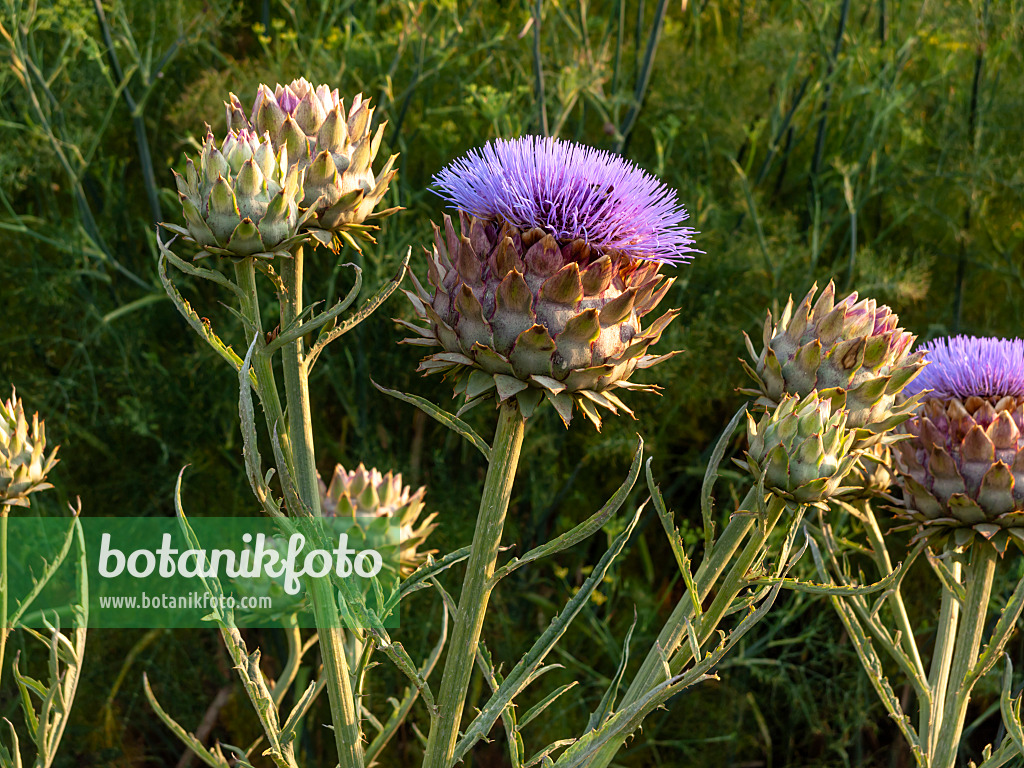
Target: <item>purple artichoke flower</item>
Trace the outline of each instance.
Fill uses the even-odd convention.
[[[960,337],[936,339],[923,346],[929,362],[920,376],[907,387],[909,392],[923,395],[923,402],[906,427],[913,439],[897,444],[894,454],[904,493],[904,509],[898,513],[916,523],[922,536],[929,536],[937,544],[949,541],[956,549],[966,547],[979,535],[1003,553],[1011,539],[1024,547],[1024,340]]]
[[[526,136],[511,140],[495,140],[451,163],[434,178],[439,194],[455,208],[482,219],[503,222],[525,231],[537,227],[561,241],[581,240],[601,252],[613,250],[634,256],[668,263],[685,262],[692,259],[695,230],[681,225],[689,216],[672,190],[656,178],[618,155],[576,143],[534,136]]]
[[[403,322],[417,337],[406,342],[443,348],[422,361],[420,371],[448,373],[456,380],[456,392],[466,395],[465,409],[492,396],[503,402],[514,397],[525,417],[547,398],[568,426],[575,405],[600,428],[598,407],[633,413],[612,391],[617,388],[657,390],[628,381],[636,369],[649,367],[672,355],[657,356],[646,353],[678,312],[670,310],[644,329],[640,320],[655,309],[674,281],[658,273],[663,264],[691,259],[692,231],[679,225],[687,216],[672,192],[654,178],[615,155],[559,140],[526,137],[512,141],[496,141],[452,163],[435,178],[442,195],[459,209],[460,235],[447,215],[442,229],[437,226],[428,270],[429,292],[413,276],[415,291],[406,291],[425,327]]]

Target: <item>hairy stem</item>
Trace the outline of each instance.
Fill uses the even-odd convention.
[[[7,640],[12,628],[8,626],[8,551],[7,547],[8,541],[8,517],[9,509],[8,505],[1,505],[0,510],[0,681],[2,681],[3,667]]]
[[[978,658],[995,571],[996,559],[996,549],[986,542],[977,542],[971,549],[970,562],[965,569],[965,585],[967,589],[967,597],[956,639],[956,645],[948,678],[951,686],[947,692],[942,718],[941,727],[937,729],[937,743],[931,764],[933,768],[954,768],[960,739],[964,726],[972,686],[968,682],[968,677]]]
[[[505,518],[525,431],[525,422],[513,398],[500,406],[498,423],[465,577],[460,595],[453,635],[446,661],[439,694],[437,719],[430,731],[423,768],[447,768],[452,763],[461,720],[488,601]]]
[[[364,758],[360,721],[354,699],[344,645],[344,633],[335,594],[328,580],[309,578],[307,585],[310,593],[327,684],[334,734],[341,768],[363,768]],[[308,371],[305,364],[303,339],[299,338],[283,348],[283,366],[288,413],[288,433],[293,452],[293,476],[304,510],[294,510],[292,515],[320,515],[320,503],[314,453],[308,383]],[[291,259],[283,260],[282,277],[286,292],[281,298],[281,327],[287,327],[302,311],[303,250],[299,246]]]

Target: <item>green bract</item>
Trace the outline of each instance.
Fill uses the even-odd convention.
[[[321,503],[323,514],[328,517],[351,518],[361,529],[376,525],[399,527],[398,560],[402,575],[408,575],[427,559],[428,552],[416,550],[436,526],[433,522],[436,512],[419,521],[424,505],[423,499],[426,490],[423,486],[411,494],[409,486],[403,486],[401,474],[393,475],[391,471],[382,475],[376,468],[368,470],[361,463],[355,471],[348,471],[340,464],[336,465],[329,487],[320,481]]]
[[[675,279],[664,279],[658,261],[639,259],[618,251],[599,252],[579,239],[563,244],[539,228],[521,232],[511,225],[482,220],[461,212],[461,235],[457,234],[449,217],[445,215],[443,232],[435,226],[434,250],[429,256],[428,280],[434,291],[427,291],[413,276],[415,291],[405,291],[426,327],[402,323],[418,335],[406,343],[444,348],[422,360],[419,371],[454,373],[457,392],[465,394],[468,405],[493,396],[502,401],[515,397],[527,417],[546,396],[567,426],[572,418],[573,402],[600,428],[601,421],[596,406],[633,413],[612,391],[617,388],[653,391],[655,387],[627,381],[637,368],[648,368],[675,353],[659,356],[646,354],[679,311],[669,310],[644,329],[640,321],[660,303]]]
[[[759,396],[758,403],[770,406],[779,403],[785,394],[805,395],[813,391],[847,411],[848,425],[862,432],[880,435],[910,418],[918,400],[913,397],[897,404],[897,396],[924,366],[923,354],[910,352],[916,336],[898,327],[899,319],[887,306],[876,306],[874,299],[858,300],[855,292],[836,304],[834,285],[830,282],[815,303],[816,284],[795,309],[791,297],[776,325],[769,311],[763,330],[763,349],[758,355],[747,337],[747,346],[755,366],[743,365],[759,387],[747,392]]]
[[[371,130],[374,109],[357,93],[347,113],[337,91],[325,85],[315,87],[303,78],[284,86],[278,85],[273,89],[261,83],[251,113],[247,116],[239,99],[231,93],[227,107],[228,126],[237,129],[246,128],[268,134],[275,147],[287,148],[288,156],[305,174],[305,194],[301,206],[314,210],[321,233],[314,232],[322,242],[330,242],[330,233],[342,233],[372,241],[364,224],[367,219],[384,217],[399,209],[393,208],[374,213],[396,172],[393,167],[398,155],[392,155],[379,173],[373,173],[372,165],[380,147],[386,122]]]
[[[10,400],[0,402],[0,506],[29,506],[28,494],[53,487],[45,481],[47,475],[57,463],[55,447],[47,456],[46,447],[45,425],[38,419],[38,414],[34,414],[31,423],[26,419],[22,402],[13,389]]]
[[[312,212],[300,212],[299,205],[303,198],[303,173],[296,165],[288,166],[288,154],[285,149],[275,150],[268,137],[244,130],[229,132],[219,149],[212,134],[208,133],[201,152],[199,168],[188,158],[185,176],[175,174],[179,196],[182,202],[186,226],[164,225],[202,249],[195,258],[214,254],[236,258],[287,256],[289,248],[303,239],[300,229]]]
[[[804,397],[785,395],[775,410],[765,415],[757,422],[748,414],[748,435],[747,468],[759,479],[763,472],[765,487],[785,499],[800,503],[819,503],[844,491],[839,486],[859,458],[855,449],[856,435],[847,426],[847,413],[841,409],[833,413],[831,401],[812,391]]]

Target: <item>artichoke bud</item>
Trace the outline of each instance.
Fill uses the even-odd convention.
[[[310,228],[323,230],[327,236],[344,231],[350,237],[373,242],[366,220],[391,214],[395,209],[375,212],[395,174],[393,167],[397,155],[393,156],[379,173],[374,174],[372,164],[382,139],[384,124],[378,127],[376,134],[370,134],[373,110],[358,94],[347,113],[336,89],[321,85],[315,88],[306,79],[298,79],[285,86],[277,85],[273,90],[261,84],[249,119],[245,115],[238,98],[232,95],[226,109],[230,128],[251,128],[268,133],[274,147],[287,147],[289,156],[306,175],[308,180],[301,206],[312,210],[318,221]],[[363,195],[349,196],[354,190],[361,190]],[[325,154],[331,161],[331,166],[324,162]]]
[[[456,390],[467,398],[462,411],[490,397],[502,402],[514,397],[526,417],[545,399],[551,402],[567,427],[575,405],[600,428],[599,407],[633,413],[614,393],[617,388],[657,390],[628,380],[636,370],[650,367],[675,353],[659,356],[647,353],[679,311],[670,310],[646,326],[642,319],[654,311],[675,279],[659,274],[660,263],[633,258],[620,251],[599,252],[577,239],[564,243],[540,229],[522,231],[506,223],[485,220],[460,212],[460,234],[446,214],[442,229],[434,225],[434,245],[428,256],[428,290],[413,275],[414,291],[405,291],[424,326],[402,323],[418,336],[405,342],[443,348],[422,361],[418,370],[426,373],[443,372],[456,378]]]
[[[202,249],[195,258],[216,254],[239,259],[248,257],[267,258],[288,254],[288,249],[306,238],[300,231],[302,226],[313,214],[300,212],[298,205],[303,196],[301,173],[297,167],[287,167],[287,150],[283,147],[276,152],[267,134],[260,137],[245,129],[237,132],[231,130],[219,148],[209,132],[201,150],[199,171],[191,160],[187,162],[185,179],[178,177],[177,184],[187,226],[164,225]]]
[[[888,442],[893,438],[885,433],[910,418],[918,401],[912,398],[899,398],[903,389],[922,370],[923,354],[910,352],[915,336],[898,327],[898,318],[887,306],[878,306],[873,299],[859,300],[855,292],[837,303],[833,284],[829,283],[815,302],[816,285],[796,307],[791,297],[776,324],[770,312],[763,328],[763,348],[760,354],[755,352],[750,339],[745,339],[754,365],[744,364],[744,368],[757,384],[757,388],[743,391],[758,397],[757,404],[773,408],[785,394],[805,395],[814,390],[848,412],[848,427],[858,430],[861,442],[873,435],[874,442]]]
[[[320,481],[321,508],[325,517],[351,518],[359,528],[367,530],[372,526],[384,521],[399,528],[399,542],[391,562],[398,562],[401,576],[408,575],[427,559],[430,552],[418,550],[435,526],[436,512],[420,520],[424,505],[425,488],[421,487],[414,493],[410,492],[410,486],[403,486],[401,474],[393,475],[390,471],[383,475],[376,469],[367,469],[361,463],[355,471],[348,471],[340,464],[335,467],[329,486]]]
[[[29,507],[30,503],[28,497],[32,493],[51,488],[46,478],[57,462],[55,448],[47,455],[46,448],[45,424],[39,420],[38,414],[33,415],[31,422],[26,418],[22,402],[13,389],[10,399],[0,402],[0,508],[11,506]],[[5,509],[0,514],[8,514]]]
[[[841,484],[858,460],[859,450],[855,433],[847,427],[847,414],[842,410],[833,411],[832,402],[813,391],[806,396],[784,395],[776,408],[757,421],[748,413],[748,448],[746,462],[738,462],[759,479],[763,476],[765,487],[789,502],[822,505],[830,498],[846,492]]]

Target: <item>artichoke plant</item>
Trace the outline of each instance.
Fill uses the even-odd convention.
[[[53,487],[45,479],[56,463],[56,447],[47,455],[46,450],[45,424],[34,413],[30,424],[25,415],[23,404],[12,388],[12,396],[6,401],[0,401],[0,506],[17,506],[28,507],[30,503],[28,497],[32,493]]]
[[[361,463],[355,470],[349,471],[337,464],[328,487],[320,479],[321,508],[325,517],[351,518],[361,528],[384,539],[388,526],[398,526],[398,558],[400,574],[407,575],[413,572],[431,553],[418,550],[436,525],[433,521],[437,513],[430,514],[423,520],[419,519],[424,507],[425,486],[411,493],[410,487],[403,484],[401,474],[383,473],[376,469],[368,469]]]
[[[895,462],[904,492],[904,508],[896,512],[918,527],[918,536],[927,536],[934,545],[950,544],[955,549],[965,548],[975,540],[989,541],[1001,553],[1012,540],[1024,547],[1024,347],[1024,340],[959,337],[937,339],[924,346],[929,364],[910,389],[924,394],[924,401],[905,428],[911,439],[894,446]]]
[[[366,219],[384,217],[399,209],[393,208],[374,213],[396,172],[393,168],[397,155],[392,155],[379,173],[374,173],[372,166],[381,144],[386,123],[380,124],[374,132],[371,128],[374,110],[360,93],[355,96],[347,112],[337,90],[324,85],[314,86],[303,78],[283,86],[279,84],[273,89],[263,83],[259,86],[253,106],[247,115],[239,98],[232,93],[226,106],[229,127],[267,133],[275,147],[287,149],[289,158],[305,173],[305,194],[301,204],[315,213],[318,225],[311,228],[322,242],[329,245],[332,233],[343,233],[370,241]]]
[[[496,141],[450,165],[435,180],[442,194],[459,210],[459,231],[445,215],[442,229],[436,226],[432,253],[428,252],[428,289],[413,276],[414,291],[405,291],[425,326],[402,323],[417,335],[406,342],[442,348],[422,361],[420,371],[451,374],[468,407],[492,396],[500,402],[515,397],[525,417],[546,397],[567,426],[571,421],[574,403],[600,428],[597,406],[633,413],[613,392],[620,388],[652,391],[658,387],[630,382],[630,375],[672,356],[647,353],[678,312],[671,309],[646,326],[642,320],[660,304],[674,281],[660,273],[662,264],[689,260],[692,231],[680,225],[687,215],[668,188],[619,157],[568,142],[527,137],[512,141]]]
[[[171,224],[165,226],[201,248],[195,259],[214,254],[241,259],[250,257],[270,259],[278,255],[287,255],[288,248],[304,238],[299,230],[312,213],[299,211],[299,204],[303,198],[303,174],[296,165],[289,166],[287,149],[274,149],[268,137],[244,130],[229,131],[219,149],[212,133],[208,132],[201,151],[199,168],[188,158],[185,176],[174,174],[186,221],[186,228]]]
[[[899,318],[886,306],[878,306],[873,299],[858,300],[857,292],[836,303],[834,285],[830,282],[815,302],[816,284],[795,309],[791,297],[776,324],[769,311],[763,330],[763,349],[758,355],[747,337],[747,348],[755,364],[743,366],[757,384],[757,389],[745,391],[758,397],[761,404],[773,407],[787,393],[805,395],[814,390],[848,412],[848,426],[880,436],[909,418],[916,404],[914,399],[896,400],[899,394],[923,367],[923,354],[910,352],[915,336],[899,327]]]
[[[757,421],[748,414],[748,439],[747,462],[738,462],[758,478],[764,476],[765,487],[785,499],[796,503],[819,504],[830,497],[843,493],[842,482],[858,460],[856,432],[847,428],[848,413],[841,409],[833,410],[832,401],[813,391],[804,396],[784,395],[777,407]]]

